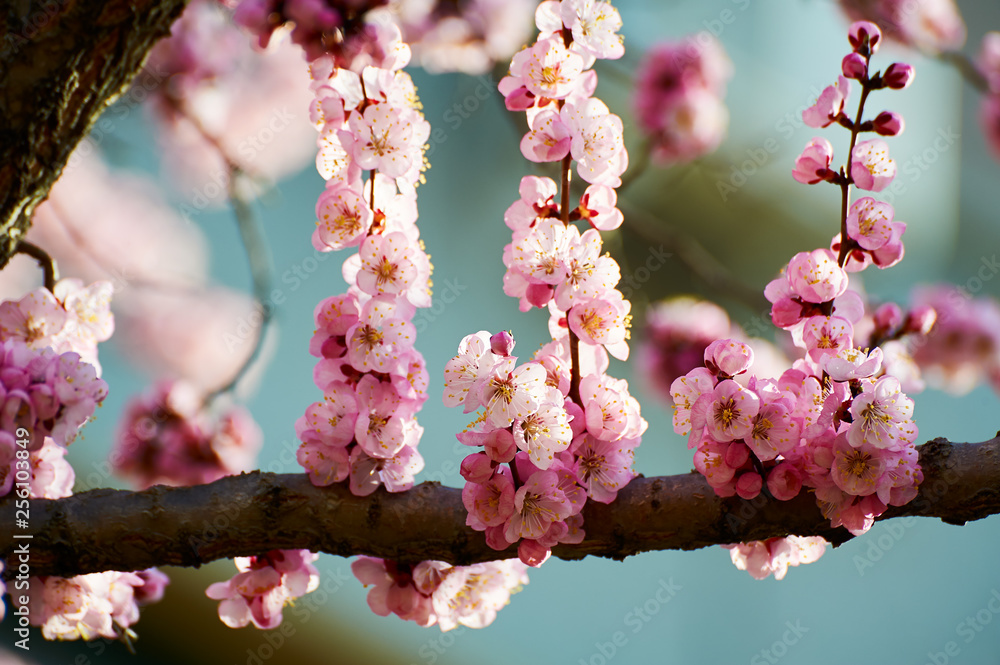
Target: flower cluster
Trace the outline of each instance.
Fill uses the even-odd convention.
[[[409,49],[400,41],[400,32],[383,0],[361,0],[357,2],[346,3],[329,0],[230,0],[230,4],[235,4],[234,21],[255,36],[261,49],[267,47],[275,31],[284,26],[291,26],[291,41],[302,48],[308,60],[313,61],[325,55],[332,57],[337,67],[359,70],[368,65],[382,67],[385,58],[396,49],[405,49],[408,61]]]
[[[77,280],[62,280],[54,286],[55,293],[41,287],[18,300],[0,303],[0,435],[1,455],[14,447],[15,432],[22,428],[28,432],[25,450],[38,452],[49,438],[58,446],[70,445],[80,429],[107,395],[107,384],[98,377],[100,370],[97,364],[97,343],[107,339],[114,328],[109,308],[111,285],[105,281],[84,289]]]
[[[688,162],[715,150],[723,139],[729,120],[729,114],[722,100],[727,82],[732,75],[732,65],[721,44],[706,31],[679,41],[663,43],[650,49],[637,70],[633,104],[637,121],[642,131],[649,136],[652,146],[652,156],[659,163],[668,164]]]
[[[40,626],[44,637],[49,640],[91,640],[99,637],[118,639],[123,637],[134,638],[135,634],[129,627],[139,619],[139,606],[159,601],[169,580],[154,567],[140,572],[101,572],[66,578],[52,576],[28,578],[28,615],[30,625]]]
[[[313,376],[325,399],[310,405],[295,426],[302,445],[297,456],[315,485],[326,485],[348,479],[352,493],[365,496],[383,484],[390,492],[407,490],[424,463],[416,448],[423,430],[414,417],[426,398],[428,380],[424,358],[414,347],[416,332],[411,320],[417,307],[431,306],[430,261],[419,238],[415,188],[425,167],[423,153],[430,129],[420,110],[411,77],[395,69],[406,64],[406,58],[392,62],[392,69],[365,68],[360,75],[348,70],[332,68],[333,61],[326,57],[313,63],[315,95],[314,118],[321,137],[317,167],[328,183],[316,206],[317,224],[312,241],[320,252],[359,247],[343,264],[343,277],[351,285],[347,293],[325,299],[315,309],[316,330],[309,351],[320,359]],[[363,171],[370,176],[362,183]]]
[[[218,612],[223,623],[232,628],[241,628],[252,622],[258,629],[273,629],[281,623],[283,606],[297,598],[318,588],[320,574],[312,564],[319,556],[306,550],[273,550],[262,555],[250,557],[239,557],[234,560],[239,572],[228,581],[211,584],[205,592],[208,597],[220,601]]]
[[[809,537],[789,536],[784,538],[772,538],[765,541],[758,541],[722,546],[729,549],[733,563],[739,570],[745,570],[755,579],[762,580],[772,574],[777,581],[785,577],[788,567],[811,563],[819,559],[825,551],[827,543],[822,537]]]
[[[978,67],[987,84],[987,91],[980,105],[979,119],[982,129],[995,156],[1000,160],[1000,32],[994,31],[986,34],[983,39],[978,60]]]
[[[863,328],[864,302],[849,286],[849,274],[873,264],[883,269],[902,259],[904,224],[893,219],[893,207],[866,196],[846,208],[850,184],[878,192],[890,181],[895,171],[882,148],[855,141],[861,131],[880,131],[877,123],[862,121],[863,101],[853,122],[843,111],[850,83],[842,76],[838,85],[826,88],[815,105],[803,112],[803,119],[813,127],[839,123],[851,131],[851,166],[836,172],[829,168],[832,153],[823,139],[814,139],[797,162],[794,174],[800,182],[813,182],[806,172],[843,188],[845,203],[840,233],[830,247],[797,253],[766,289],[774,324],[790,332],[794,344],[805,354],[776,379],[753,377],[743,386],[734,378],[747,372],[754,360],[750,347],[731,339],[716,340],[705,349],[704,365],[673,381],[674,431],[688,436],[689,447],[695,448],[695,466],[720,496],[756,497],[764,489],[777,500],[790,500],[805,487],[812,488],[820,507],[833,526],[843,525],[855,534],[865,532],[889,505],[902,505],[915,498],[922,476],[914,443],[918,430],[912,419],[913,402],[901,389],[899,378],[885,372],[882,348],[858,348],[855,326]],[[883,39],[876,25],[858,21],[847,33],[853,50],[843,61],[843,74],[861,82],[864,100],[870,90],[905,87],[912,78],[912,67],[897,63],[882,74],[869,75],[869,60]],[[879,344],[912,328],[930,328],[934,318],[907,326],[894,325],[883,306],[867,327],[869,339]],[[739,556],[764,556],[766,545],[757,544]],[[766,571],[764,563],[747,564],[742,566]]]
[[[414,566],[368,557],[360,557],[351,564],[353,574],[366,586],[373,585],[367,596],[369,606],[378,616],[387,616],[391,613],[422,626],[438,625],[443,632],[461,626],[481,628],[493,623],[498,611],[508,604],[511,595],[519,591],[528,581],[525,565],[517,560],[496,561],[468,566],[455,566],[439,561],[424,561]]]
[[[544,2],[536,11],[539,39],[513,57],[509,74],[499,84],[509,110],[526,110],[530,130],[521,141],[522,153],[531,161],[562,161],[562,183],[529,175],[521,180],[520,199],[505,212],[505,222],[513,232],[512,243],[504,249],[504,292],[519,299],[522,311],[548,306],[552,341],[540,348],[529,362],[518,365],[511,332],[492,334],[483,331],[465,337],[445,369],[444,404],[463,407],[466,413],[483,409],[470,428],[457,436],[463,444],[483,449],[465,458],[460,471],[467,482],[462,494],[469,526],[484,533],[488,546],[501,551],[516,543],[521,563],[541,566],[556,543],[580,543],[584,537],[582,511],[587,498],[609,504],[633,477],[633,453],[647,425],[625,381],[607,377],[608,354],[627,359],[631,305],[616,288],[621,275],[617,263],[602,251],[601,230],[615,229],[623,222],[614,191],[627,164],[621,120],[593,95],[597,75],[589,68],[597,58],[622,57],[619,13],[606,2]],[[569,209],[569,180],[574,159],[579,176],[589,183],[576,208]],[[590,228],[581,233],[572,221],[586,221]]]
[[[154,484],[189,485],[209,483],[222,477],[251,470],[263,439],[262,433],[250,414],[243,407],[233,406],[216,415],[205,410],[204,397],[193,386],[181,381],[164,380],[153,385],[147,393],[136,397],[127,404],[110,459],[113,471],[131,480],[134,486],[142,490]]]

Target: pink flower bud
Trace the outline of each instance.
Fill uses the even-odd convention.
[[[883,331],[890,331],[895,329],[903,322],[903,314],[901,308],[895,303],[889,302],[878,307],[874,314],[874,322],[877,329]]]
[[[829,141],[820,137],[816,137],[805,147],[801,155],[797,158],[793,172],[793,178],[798,182],[805,184],[815,184],[826,179],[832,172],[830,168],[833,156],[833,148]]]
[[[730,467],[734,469],[738,469],[744,465],[749,460],[751,452],[749,447],[743,442],[737,441],[730,444],[725,455],[725,463]]]
[[[470,482],[481,484],[485,483],[493,476],[493,464],[489,458],[484,453],[475,453],[466,457],[461,463],[460,472],[463,478]]]
[[[865,58],[856,52],[852,52],[844,57],[842,61],[842,73],[846,78],[853,79],[863,80],[867,75],[868,64]]]
[[[858,52],[862,52],[866,50],[870,53],[876,53],[882,36],[881,31],[877,25],[868,21],[856,21],[849,28],[848,39],[853,49]]]
[[[873,128],[879,134],[885,136],[895,136],[902,133],[905,127],[904,119],[900,114],[888,111],[884,111],[877,116],[873,122]]]
[[[515,341],[510,331],[502,331],[493,335],[490,339],[492,352],[497,355],[505,357],[510,355],[515,345]]]
[[[889,185],[896,176],[897,170],[895,162],[890,158],[887,144],[879,139],[873,139],[856,144],[851,157],[850,173],[856,185],[861,189],[869,191],[879,192]]]
[[[748,500],[755,498],[760,492],[763,482],[761,476],[755,472],[747,472],[740,475],[736,483],[736,493],[742,498]]]
[[[903,89],[909,86],[912,82],[915,75],[915,69],[910,65],[906,63],[892,63],[882,76],[885,85],[890,88],[895,89]]]
[[[927,335],[934,326],[937,320],[937,313],[935,309],[927,305],[914,307],[909,313],[904,326],[904,330],[922,335]]]
[[[749,368],[753,361],[753,350],[745,344],[731,339],[714,340],[705,350],[705,363],[707,368],[715,373],[730,377],[743,373]]]
[[[791,464],[787,462],[782,462],[773,468],[768,475],[767,483],[768,489],[775,498],[783,501],[792,499],[798,494],[802,486],[802,478],[800,472]]]

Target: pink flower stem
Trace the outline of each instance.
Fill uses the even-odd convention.
[[[44,277],[44,285],[50,292],[54,290],[55,284],[59,278],[58,269],[55,261],[45,250],[31,242],[26,240],[22,240],[15,249],[15,253],[25,254],[33,258],[39,265],[43,271]]]

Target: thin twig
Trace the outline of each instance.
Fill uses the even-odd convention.
[[[55,285],[59,279],[58,268],[55,261],[45,250],[31,242],[26,240],[22,240],[15,249],[15,253],[24,254],[29,256],[36,260],[43,271],[45,288],[50,291],[54,291]]]

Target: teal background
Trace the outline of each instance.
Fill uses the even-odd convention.
[[[322,554],[323,588],[286,610],[283,628],[269,633],[224,628],[202,590],[235,572],[230,562],[217,562],[200,570],[168,570],[174,581],[162,603],[143,610],[136,662],[287,663],[566,663],[934,663],[989,664],[1000,660],[1000,576],[997,564],[1000,521],[995,517],[958,527],[927,519],[893,520],[826,554],[818,563],[791,569],[784,581],[756,581],[734,567],[723,548],[648,553],[620,562],[591,558],[578,562],[552,560],[530,574],[530,583],[486,630],[460,629],[447,634],[371,613],[345,559]],[[627,199],[665,224],[696,237],[743,281],[761,289],[793,253],[825,245],[838,226],[839,194],[834,188],[799,186],[788,173],[799,151],[813,135],[829,137],[842,161],[846,132],[802,127],[798,114],[839,73],[847,23],[832,2],[620,2],[627,52],[624,60],[599,67],[598,95],[624,118],[629,147],[639,140],[628,110],[629,80],[641,53],[655,42],[714,27],[735,65],[726,98],[732,116],[727,139],[718,152],[688,168],[648,170],[628,191]],[[536,172],[517,150],[524,118],[507,113],[489,80],[457,75],[432,76],[413,71],[431,127],[444,129],[443,140],[431,147],[427,184],[418,188],[421,232],[434,263],[435,305],[415,318],[431,378],[431,396],[418,418],[426,429],[420,448],[427,464],[419,479],[461,486],[458,466],[466,451],[453,439],[470,418],[440,405],[442,370],[463,336],[478,330],[512,329],[523,357],[548,338],[545,312],[522,313],[501,291],[501,251],[510,234],[501,219],[523,175]],[[885,48],[876,57],[879,68],[901,58],[917,66],[917,81],[906,91],[874,95],[872,113],[888,107],[906,116],[906,132],[889,142],[907,191],[893,200],[899,218],[908,222],[906,259],[892,270],[863,274],[869,293],[904,302],[913,283],[946,280],[964,285],[1000,246],[1000,165],[990,157],[975,119],[978,97],[949,66],[898,48]],[[289,276],[314,254],[309,241],[321,179],[310,166],[259,204],[274,257],[276,285],[288,299],[277,309],[278,343],[257,389],[246,402],[266,434],[260,469],[296,473],[294,422],[320,394],[312,382],[312,309],[320,299],[345,289],[338,267],[347,254],[331,256],[303,281]],[[981,441],[993,437],[1000,426],[997,396],[982,386],[961,399],[931,389],[914,397],[921,440]],[[150,380],[107,344],[100,353],[112,394],[70,454],[80,480],[101,466],[124,402]],[[684,473],[692,468],[690,451],[671,430],[669,409],[646,389],[633,364],[613,363],[611,374],[628,378],[650,427],[636,456],[636,470],[648,476]],[[237,288],[248,289],[249,275],[230,214],[223,210],[196,217],[211,243],[214,279]],[[702,293],[728,306],[734,322],[749,325],[758,313],[706,288],[670,259],[636,299],[633,350],[641,333],[642,303],[673,293]],[[159,173],[150,127],[132,113],[119,129],[109,159],[119,166]],[[114,662],[127,656],[120,645],[46,644],[36,632],[29,657],[44,663]],[[657,232],[633,232],[626,228],[605,241],[628,273],[659,245]],[[968,53],[974,53],[985,30],[1000,28],[1000,5],[984,1],[959,3],[969,28]],[[779,148],[723,202],[717,188],[771,139]],[[942,130],[960,137],[924,169],[916,164]],[[981,294],[999,295],[998,281],[986,281]],[[715,22],[731,10],[732,23]],[[465,102],[467,119],[454,109]]]

